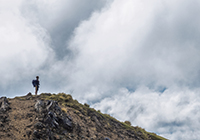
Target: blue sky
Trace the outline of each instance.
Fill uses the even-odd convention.
[[[200,49],[199,45],[200,27],[200,18],[198,14],[200,11],[200,2],[196,0],[184,0],[180,1],[164,0],[159,1],[155,0],[148,1],[142,0],[97,0],[99,1],[87,0],[82,1],[74,0],[54,0],[50,1],[44,0],[32,0],[28,1],[22,0],[8,1],[0,1],[0,18],[1,22],[0,27],[0,44],[1,48],[0,57],[0,95],[5,96],[12,97],[24,95],[30,92],[35,93],[31,83],[32,79],[39,74],[41,86],[39,92],[56,93],[63,92],[72,94],[73,97],[83,103],[88,103],[93,107],[111,115],[122,121],[129,120],[133,126],[139,126],[149,131],[154,132],[171,140],[193,140],[200,139],[200,123],[199,119],[200,97],[200,64]]]

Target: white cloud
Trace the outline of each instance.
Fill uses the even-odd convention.
[[[65,1],[61,0],[57,1],[51,1],[51,2],[43,0],[40,1],[36,0],[25,1],[21,0],[11,1],[0,1],[1,8],[0,15],[1,18],[0,33],[2,37],[0,40],[2,50],[0,53],[1,76],[2,80],[0,88],[3,92],[2,95],[9,94],[11,95],[29,92],[31,87],[30,82],[36,75],[40,75],[44,85],[43,91],[60,91],[58,87],[63,85],[61,81],[68,81],[63,79],[64,75],[66,78],[69,73],[65,71],[61,72],[59,71],[68,67],[70,63],[66,62],[63,63],[55,58],[59,57],[63,59],[63,55],[68,55],[66,43],[69,39],[74,29],[82,19],[87,18],[93,10],[99,10],[104,5],[105,1],[102,0],[97,3],[93,1],[89,0],[86,2],[73,1]],[[12,93],[16,86],[19,90],[18,93]],[[94,6],[95,7],[88,6],[87,2]],[[51,84],[55,85],[53,88]]]
[[[72,0],[59,0],[55,1],[55,0],[51,1],[43,0],[32,0],[28,1],[24,1],[23,5],[21,8],[23,15],[33,23],[37,23],[39,24],[48,31],[52,40],[52,44],[51,46],[54,50],[58,59],[63,59],[64,56],[70,54],[70,52],[67,48],[67,44],[74,30],[79,24],[82,20],[89,18],[92,12],[100,10],[107,2],[111,1],[112,0],[107,1],[103,0],[96,1],[90,0],[81,1],[77,0],[70,1]]]
[[[55,1],[39,0],[24,1],[20,0],[10,1],[0,1],[0,17],[1,21],[0,30],[0,43],[1,47],[0,58],[0,74],[1,78],[0,87],[1,95],[13,96],[17,94],[24,94],[30,90],[31,86],[31,81],[36,75],[40,75],[41,85],[40,92],[71,92],[75,98],[82,102],[86,102],[106,113],[109,113],[121,120],[130,120],[133,125],[137,125],[165,136],[173,140],[178,139],[199,139],[199,115],[198,111],[199,105],[198,101],[200,70],[199,64],[200,60],[199,54],[200,50],[199,46],[200,20],[198,16],[200,4],[197,0],[183,1],[174,1],[170,0],[166,1],[122,0],[112,0],[108,1],[102,0],[97,2],[92,0],[82,1],[59,0]]]
[[[147,129],[161,134],[171,139],[188,139],[179,134],[182,132],[189,135],[193,128],[193,136],[189,139],[198,139],[198,135],[194,135],[200,130],[198,128],[199,123],[195,111],[199,106],[197,99],[199,90],[195,90],[200,86],[199,77],[200,48],[198,47],[199,41],[198,37],[200,33],[199,26],[200,18],[193,13],[199,13],[199,2],[195,1],[153,1],[129,0],[125,2],[120,0],[115,0],[112,4],[101,11],[93,13],[90,19],[83,21],[74,33],[74,37],[70,44],[71,50],[77,54],[74,63],[74,71],[71,75],[71,80],[67,88],[74,88],[74,96],[83,102],[88,102],[92,104],[99,100],[99,103],[92,105],[96,108],[101,109],[105,112],[109,113],[121,120],[128,119],[135,125],[141,126]],[[119,91],[124,88],[126,91]],[[147,87],[140,89],[141,86]]]
[[[48,35],[45,30],[40,27],[39,25],[35,26],[29,24],[26,19],[21,16],[19,6],[20,8],[21,1],[16,1],[16,3],[11,4],[10,1],[1,4],[3,5],[0,14],[1,23],[0,28],[0,36],[1,34],[0,42],[1,46],[0,59],[0,69],[1,77],[0,88],[6,90],[15,84],[25,79],[31,75],[32,76],[46,63],[50,60],[48,57],[50,54],[53,58],[53,53],[51,49],[50,49],[48,45],[50,42]],[[9,6],[5,5],[9,4]]]
[[[115,88],[120,86],[125,87],[127,86],[135,89],[138,85],[143,84],[153,88],[161,86],[169,87],[175,84],[179,86],[181,85],[198,86],[199,73],[198,75],[199,68],[198,65],[200,60],[199,55],[198,39],[199,29],[194,27],[199,26],[198,22],[195,22],[195,26],[185,19],[194,19],[195,21],[199,21],[198,17],[188,14],[184,17],[182,16],[184,10],[188,12],[186,9],[189,2],[181,2],[181,8],[177,7],[177,3],[171,1],[166,3],[154,1],[149,2],[136,0],[123,2],[120,0],[116,0],[111,5],[111,6],[99,12],[95,12],[89,20],[83,21],[81,25],[76,29],[74,37],[70,45],[72,50],[78,54],[75,62],[78,70],[73,75],[75,82],[70,84],[83,84],[77,81],[84,81],[84,88],[92,88],[91,84],[99,87],[100,91],[104,86],[109,85],[109,87],[116,86]],[[196,5],[190,4],[191,8]],[[191,13],[195,11],[194,9]]]

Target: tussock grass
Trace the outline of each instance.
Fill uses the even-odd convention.
[[[67,109],[63,107],[62,106],[61,110],[66,113],[67,113]]]
[[[129,121],[125,121],[124,123],[130,126],[131,126],[131,122]]]

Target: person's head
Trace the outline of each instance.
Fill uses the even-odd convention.
[[[36,76],[37,81],[39,78],[39,76]]]

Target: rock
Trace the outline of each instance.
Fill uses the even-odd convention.
[[[67,135],[68,133],[65,129],[62,133],[62,135],[68,136]]]
[[[9,108],[10,110],[9,103],[6,97],[1,97],[0,100],[0,111],[5,112],[9,110]]]
[[[44,107],[45,107],[44,102],[40,100],[37,100],[36,105],[35,103],[35,108],[36,112],[41,113],[42,112]]]
[[[5,123],[7,120],[8,122],[8,116],[5,114],[0,114],[0,122]]]
[[[30,92],[25,96],[32,96],[32,93]]]
[[[40,138],[40,135],[38,131],[36,130],[34,130],[33,135],[33,137],[38,138]]]
[[[30,91],[26,96],[26,100],[30,100],[32,97],[32,93]]]
[[[52,140],[50,139],[55,139],[55,135],[53,135],[58,133],[58,131],[61,135],[63,134],[63,130],[66,130],[65,133],[67,136],[67,131],[70,132],[73,130],[73,123],[71,117],[66,114],[66,113],[61,111],[61,109],[58,105],[58,102],[54,101],[47,101],[37,100],[36,104],[35,105],[35,110],[38,114],[37,120],[39,121],[34,126],[35,129],[37,129],[33,132],[34,138],[40,138],[47,139]],[[41,134],[41,135],[39,134],[40,132]]]
[[[45,126],[43,123],[39,122],[38,122],[33,126],[37,129],[41,129],[46,127]]]
[[[48,112],[48,115],[45,120],[44,123],[48,125],[49,126],[54,128],[59,126],[58,121],[57,123],[58,120],[55,116],[53,112],[49,111],[51,112]]]
[[[57,102],[55,101],[47,101],[47,108],[46,106],[47,111],[54,110],[57,114],[61,114],[61,108],[59,107]]]
[[[73,124],[71,118],[66,117],[68,116],[63,116],[62,119],[62,126],[66,129],[70,131],[73,129]]]

